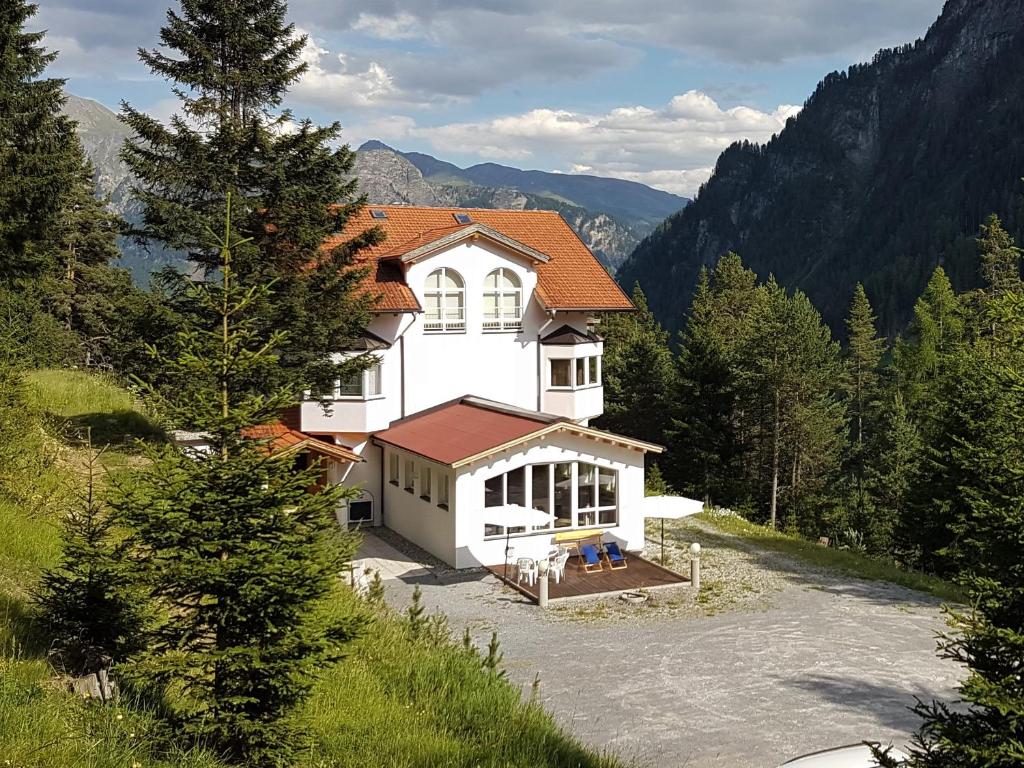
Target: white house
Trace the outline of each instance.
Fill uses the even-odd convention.
[[[387,527],[458,568],[503,563],[506,533],[519,555],[541,557],[550,549],[553,533],[581,528],[604,532],[632,550],[643,546],[644,453],[660,447],[587,426],[603,410],[602,339],[595,331],[597,314],[634,310],[630,301],[564,220],[554,212],[477,210],[378,206],[364,209],[337,237],[342,241],[375,225],[385,232],[386,240],[358,257],[369,270],[366,287],[376,298],[375,315],[361,341],[342,355],[373,354],[378,362],[351,381],[337,382],[327,411],[311,398],[286,420],[299,433],[348,449],[362,461],[332,460],[327,480],[362,488],[362,499],[349,503],[344,513],[350,523]],[[488,523],[487,509],[515,503],[553,513],[554,523],[544,530],[505,529]]]

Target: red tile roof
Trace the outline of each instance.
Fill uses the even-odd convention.
[[[457,466],[482,458],[498,449],[519,444],[547,432],[567,431],[645,451],[662,452],[662,447],[582,426],[561,417],[531,412],[470,396],[466,396],[393,423],[388,429],[374,434],[375,441],[393,446],[442,464]]]
[[[281,422],[276,422],[271,424],[253,426],[242,430],[243,436],[250,439],[267,441],[268,450],[272,453],[287,453],[306,450],[336,459],[357,464],[363,460],[359,455],[344,446],[326,442],[292,428]]]
[[[455,223],[453,213],[468,213],[472,219],[550,258],[548,262],[535,264],[538,275],[537,298],[549,309],[587,311],[626,311],[634,309],[632,303],[590,251],[557,212],[544,211],[438,208],[387,205],[365,207],[349,220],[344,230],[327,242],[327,246],[343,242],[377,225],[387,235],[382,243],[363,250],[356,256],[356,264],[371,269],[365,283],[368,291],[379,297],[376,309],[380,312],[420,311],[421,307],[412,290],[405,284],[401,268],[382,259],[401,255],[468,226]],[[387,218],[373,218],[370,210],[383,210]]]

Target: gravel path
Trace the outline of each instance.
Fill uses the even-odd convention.
[[[673,543],[669,563],[682,568],[685,548],[693,539],[703,544],[702,594],[696,601],[687,588],[655,595],[651,605],[636,608],[613,600],[568,605],[543,612],[482,571],[455,571],[433,562],[425,573],[387,582],[390,600],[403,608],[418,582],[429,609],[445,611],[456,634],[468,627],[481,646],[497,629],[511,679],[527,687],[539,674],[541,699],[563,724],[585,742],[642,766],[709,768],[773,766],[802,753],[868,739],[903,744],[918,721],[907,709],[917,696],[952,698],[960,670],[935,656],[935,634],[945,628],[936,599],[890,584],[835,577],[721,533],[695,520],[665,528]],[[649,556],[661,551],[655,542]]]

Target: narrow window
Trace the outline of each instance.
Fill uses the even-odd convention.
[[[420,498],[428,502],[431,502],[432,486],[432,471],[430,467],[426,465],[423,465],[421,477]]]
[[[599,356],[592,356],[588,358],[589,368],[589,383],[592,385],[600,385]]]
[[[576,363],[575,368],[575,381],[576,387],[582,387],[586,386],[587,367],[585,364],[586,360],[581,359],[573,361]]]
[[[525,467],[509,471],[506,476],[507,491],[506,496],[506,503],[522,506],[526,506],[526,497],[525,478],[526,472]]]
[[[415,493],[415,462],[408,458],[405,462],[405,479],[404,490],[410,493]]]
[[[501,268],[490,272],[486,277],[484,283],[483,303],[484,309],[483,327],[484,331],[520,330],[522,323],[522,285],[517,275],[511,269]]]
[[[389,457],[389,483],[397,487],[399,484],[399,455],[392,453]]]
[[[449,507],[449,487],[450,479],[448,474],[441,474],[438,478],[438,497],[437,506],[447,510]]]

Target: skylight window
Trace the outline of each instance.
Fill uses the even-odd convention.
[[[453,216],[455,220],[458,224],[469,224],[473,221],[471,216],[467,213],[454,213]]]
[[[386,211],[381,209],[371,209],[370,214],[373,219],[387,219],[388,217]]]

